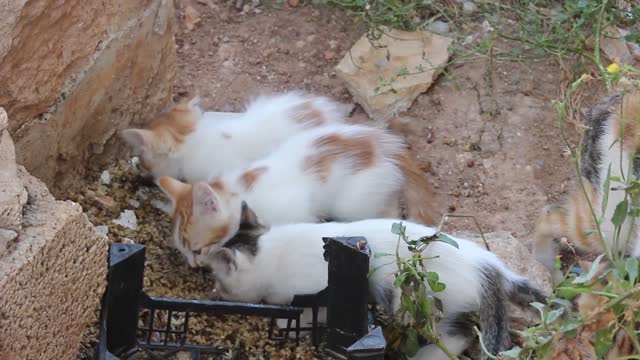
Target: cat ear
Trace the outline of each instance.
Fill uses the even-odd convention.
[[[241,217],[240,226],[245,229],[262,227],[255,212],[249,207],[247,203],[243,199],[241,206]]]
[[[190,185],[180,182],[180,181],[167,176],[161,176],[158,181],[158,185],[167,196],[171,199],[174,204],[178,198],[186,191],[187,191]]]
[[[125,129],[120,131],[120,137],[134,150],[140,150],[148,147],[152,144],[153,138],[153,132],[149,130],[143,129]]]
[[[175,109],[181,111],[194,111],[198,112],[200,111],[199,104],[201,100],[200,96],[196,95],[195,95],[190,98],[181,102],[177,105],[176,105]]]
[[[214,272],[219,273],[228,273],[232,271],[237,271],[238,267],[236,259],[235,251],[228,248],[222,248],[215,251],[210,255],[211,267]]]
[[[218,202],[214,191],[209,185],[203,182],[193,184],[193,210],[196,215],[205,217],[219,210]]]

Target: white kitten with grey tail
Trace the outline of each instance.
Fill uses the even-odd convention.
[[[343,123],[347,115],[346,106],[333,101],[325,97],[315,96],[298,92],[290,92],[282,94],[258,97],[250,103],[245,111],[227,119],[213,118],[210,112],[203,112],[198,105],[199,97],[177,105],[170,111],[157,116],[146,129],[128,129],[121,131],[120,135],[132,149],[133,154],[140,156],[141,168],[157,179],[161,176],[168,176],[188,182],[206,181],[212,172],[220,173],[245,165],[266,155],[276,147],[291,136],[309,129],[331,124]]]
[[[395,253],[398,237],[391,232],[392,224],[401,221],[392,219],[376,219],[345,223],[300,224],[276,226],[269,229],[261,226],[252,210],[243,202],[240,231],[224,247],[215,251],[206,258],[206,264],[212,268],[216,283],[215,291],[225,300],[249,302],[264,302],[272,304],[289,304],[295,295],[315,293],[327,287],[327,264],[323,256],[323,237],[348,236],[365,236],[373,253]],[[433,295],[440,299],[443,305],[443,318],[439,324],[439,338],[451,353],[458,355],[467,348],[473,337],[466,315],[470,312],[478,313],[484,343],[490,353],[496,354],[509,347],[508,320],[505,303],[510,300],[522,306],[534,301],[544,301],[544,295],[525,278],[512,272],[494,255],[468,240],[454,238],[460,248],[445,243],[435,242],[429,245],[424,252],[428,269],[437,272],[446,289]],[[399,308],[400,290],[394,286],[396,265],[383,266],[370,277],[370,291],[376,302],[386,310],[396,312]],[[414,358],[424,360],[444,360],[449,358],[438,348],[432,344],[421,348]],[[413,239],[434,234],[436,229],[404,221],[407,236]],[[388,257],[370,258],[370,269],[389,263]],[[411,256],[406,246],[400,246],[400,256]]]

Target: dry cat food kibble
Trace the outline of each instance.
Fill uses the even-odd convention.
[[[151,295],[170,297],[196,299],[211,299],[212,281],[198,272],[189,268],[184,258],[170,245],[171,219],[159,207],[167,201],[160,190],[142,185],[135,169],[125,161],[121,161],[107,170],[111,175],[111,182],[107,186],[99,180],[100,173],[96,173],[93,182],[87,184],[84,192],[71,196],[71,200],[79,202],[92,223],[100,228],[100,232],[106,235],[111,242],[125,242],[132,241],[146,246],[146,256],[144,286],[145,292]],[[236,359],[268,358],[275,359],[314,359],[313,347],[305,343],[296,348],[293,341],[282,343],[268,340],[268,320],[264,319],[239,316],[213,316],[195,315],[189,319],[190,331],[188,342],[231,348]],[[138,221],[136,230],[116,224],[116,219],[127,210],[133,212]],[[113,200],[114,206],[107,207],[101,205],[105,198]],[[180,319],[174,317],[171,323],[179,323]],[[156,326],[162,325],[156,318]],[[131,203],[139,205],[136,209]]]

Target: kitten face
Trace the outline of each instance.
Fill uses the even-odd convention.
[[[223,192],[223,184],[216,182],[209,184],[202,182],[191,185],[183,183],[175,179],[163,176],[159,180],[159,185],[172,201],[172,219],[174,228],[173,241],[177,249],[186,256],[190,266],[195,268],[201,266],[201,259],[217,248],[234,234],[239,226],[238,216],[231,215],[241,213],[240,202],[233,196]]]
[[[133,156],[140,156],[140,167],[144,175],[152,175],[156,178],[165,175],[176,176],[173,161],[176,152],[185,141],[186,137],[193,132],[201,115],[201,111],[197,106],[198,97],[187,102],[181,103],[174,107],[171,111],[162,114],[155,118],[146,129],[125,129],[120,132],[120,136],[131,148]]]
[[[242,274],[247,271],[247,266],[251,265],[246,260],[243,255],[233,249],[225,248],[220,248],[209,255],[203,262],[211,268],[215,282],[214,293],[223,300],[232,301],[246,300],[246,296],[242,296],[238,293],[244,287],[241,286],[242,278]],[[259,302],[260,299],[250,299],[250,302]]]

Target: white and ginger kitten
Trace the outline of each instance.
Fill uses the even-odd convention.
[[[262,226],[246,202],[242,208],[242,225],[236,235],[222,247],[203,258],[203,264],[212,269],[215,280],[215,293],[224,300],[258,303],[263,301],[270,304],[290,304],[295,295],[316,293],[324,289],[328,282],[328,267],[324,257],[323,238],[341,236],[365,236],[372,253],[384,253],[395,254],[399,236],[391,233],[392,224],[402,220],[386,219],[372,219],[350,223],[290,224],[267,228]],[[523,307],[534,301],[545,302],[545,296],[525,278],[514,273],[492,253],[467,240],[452,237],[458,244],[459,248],[440,242],[431,243],[423,253],[428,270],[437,272],[446,289],[442,292],[431,294],[441,300],[443,307],[443,317],[438,326],[440,340],[453,354],[460,355],[476,337],[466,314],[475,312],[478,316],[484,343],[488,351],[494,355],[508,348],[510,341],[508,329],[509,321],[506,306],[509,300]],[[370,259],[370,269],[381,267],[369,277],[369,289],[375,302],[388,312],[397,312],[400,306],[400,289],[394,286],[397,265],[388,257],[372,257]],[[435,345],[427,345],[419,350],[414,359],[437,360],[449,358]],[[412,239],[433,235],[436,229],[405,221],[407,236]],[[406,246],[399,245],[399,255],[405,257],[412,256]]]
[[[171,200],[174,229],[174,244],[186,257],[191,267],[197,267],[196,255],[204,255],[222,245],[236,233],[239,227],[241,202],[245,199],[267,225],[272,225],[301,222],[316,222],[329,219],[347,221],[379,217],[401,217],[400,199],[404,199],[407,217],[423,223],[433,223],[434,217],[431,186],[420,169],[415,164],[403,139],[385,130],[366,126],[345,124],[318,128],[301,133],[291,138],[268,156],[245,167],[214,177],[208,182],[200,182],[190,185],[168,177],[160,177],[159,185]]]
[[[347,115],[346,107],[327,98],[294,92],[284,94],[258,97],[249,104],[245,112],[222,120],[199,109],[197,97],[177,105],[170,111],[162,114],[155,118],[146,129],[128,129],[121,131],[120,135],[132,149],[133,155],[139,155],[142,168],[156,179],[162,176],[170,176],[190,183],[207,180],[212,171],[221,172],[245,165],[266,155],[290,136],[308,129],[329,124],[343,123]]]

